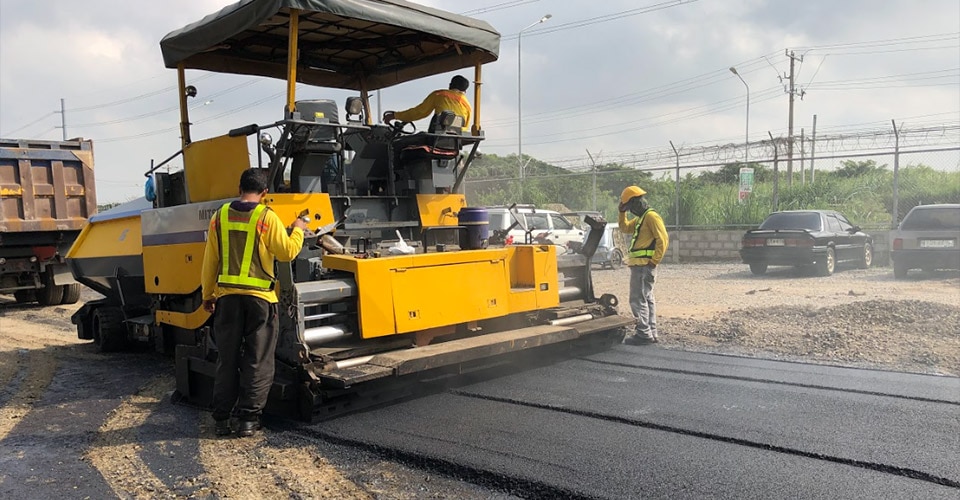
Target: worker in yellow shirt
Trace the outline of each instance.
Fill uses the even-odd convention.
[[[215,433],[220,436],[231,435],[230,417],[237,417],[237,435],[250,436],[260,429],[259,418],[265,405],[274,377],[274,356],[278,335],[278,298],[275,288],[274,261],[290,262],[300,253],[307,224],[298,217],[289,236],[279,216],[261,203],[268,190],[268,178],[266,169],[248,169],[241,174],[239,199],[223,205],[214,215],[210,222],[202,269],[202,304],[204,309],[214,315],[213,337],[219,354],[213,393],[213,417],[216,422]]]
[[[658,342],[658,336],[653,288],[656,276],[656,269],[664,256],[669,244],[669,240],[662,217],[650,208],[645,196],[646,192],[638,186],[628,186],[622,193],[620,199],[618,222],[621,232],[632,235],[628,255],[628,264],[630,271],[629,303],[633,314],[637,321],[634,332],[625,336],[623,343],[631,345],[644,345]],[[635,217],[628,218],[627,212],[632,213]]]
[[[465,93],[469,86],[469,82],[465,77],[457,75],[453,77],[449,85],[449,89],[442,89],[433,91],[416,107],[401,111],[386,111],[383,116],[384,124],[396,120],[407,122],[411,122],[425,118],[433,111],[434,115],[428,131],[433,131],[437,128],[435,122],[440,113],[444,111],[450,111],[463,118],[463,129],[467,131],[472,109]]]

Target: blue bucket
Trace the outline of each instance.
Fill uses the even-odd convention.
[[[489,213],[486,208],[465,207],[460,209],[458,216],[458,225],[466,227],[465,233],[461,237],[461,249],[468,250],[481,249],[486,247],[489,236]]]

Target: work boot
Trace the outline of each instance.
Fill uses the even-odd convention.
[[[215,423],[215,432],[216,436],[227,436],[233,433],[230,425],[230,421],[227,419],[223,420],[217,420]]]
[[[645,337],[640,335],[627,335],[623,340],[623,344],[628,345],[639,346],[653,344],[658,342],[656,338]]]
[[[257,420],[240,420],[238,426],[237,435],[241,437],[249,437],[255,435],[262,428],[260,422]]]

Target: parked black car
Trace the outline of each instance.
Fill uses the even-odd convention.
[[[937,269],[960,269],[960,204],[936,204],[917,206],[910,210],[901,222],[897,230],[891,231],[892,251],[895,279],[902,279],[906,277],[909,270],[919,268],[929,273]]]
[[[812,266],[820,276],[830,276],[833,272],[838,261],[856,261],[861,268],[867,268],[872,264],[873,252],[873,239],[858,226],[851,224],[845,216],[835,211],[821,210],[805,210],[801,211],[783,211],[770,214],[757,229],[747,231],[742,238],[740,253],[743,262],[749,265],[754,274],[761,275],[765,273],[769,265],[794,266]]]

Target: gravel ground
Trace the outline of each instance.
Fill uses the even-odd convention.
[[[841,268],[831,277],[814,277],[790,268],[771,268],[766,276],[753,276],[745,265],[736,263],[678,264],[665,263],[659,267],[655,290],[661,346],[668,348],[698,350],[729,354],[960,376],[960,273],[942,271],[930,275],[918,274],[906,280],[894,280],[890,268],[877,267],[865,270]],[[628,269],[595,271],[594,280],[597,293],[612,293],[621,299],[621,312],[629,315]]]

